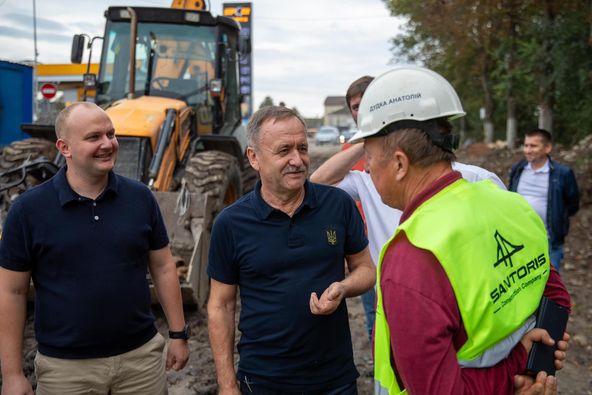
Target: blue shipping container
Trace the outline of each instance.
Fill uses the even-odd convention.
[[[33,67],[4,61],[0,61],[0,147],[15,141],[30,137],[20,129],[21,123],[32,123],[32,118],[33,107],[32,98],[32,89]]]

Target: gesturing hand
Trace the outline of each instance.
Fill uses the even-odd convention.
[[[325,290],[319,299],[316,292],[311,293],[310,302],[310,309],[313,314],[318,315],[328,315],[333,313],[337,308],[345,296],[345,291],[342,284],[339,282],[334,282]]]

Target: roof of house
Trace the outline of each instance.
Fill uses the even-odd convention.
[[[37,74],[39,82],[83,82],[83,76],[87,71],[87,64],[37,64]],[[90,73],[98,74],[99,66],[97,63],[91,63],[89,70]]]
[[[345,96],[327,96],[324,102],[324,106],[346,106],[346,103]]]

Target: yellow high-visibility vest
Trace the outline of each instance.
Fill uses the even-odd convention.
[[[380,254],[377,277],[377,302],[375,328],[375,393],[405,394],[402,383],[398,382],[391,361],[390,333],[384,311],[380,282],[382,262],[389,245],[400,232],[404,232],[410,243],[418,248],[431,251],[441,264],[451,284],[467,335],[467,341],[457,353],[457,359],[476,367],[483,355],[497,347],[512,348],[516,343],[503,342],[523,326],[537,309],[549,275],[550,267],[547,236],[542,220],[524,199],[518,194],[501,190],[490,181],[471,183],[460,179],[445,188],[421,205],[397,229],[394,236],[384,246]]]

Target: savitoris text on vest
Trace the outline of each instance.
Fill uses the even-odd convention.
[[[490,292],[490,296],[494,304],[498,302],[501,297],[506,293],[510,291],[510,289],[516,285],[517,281],[525,277],[534,271],[544,266],[546,262],[545,254],[541,253],[538,257],[533,258],[532,260],[513,271],[494,289]],[[531,285],[543,277],[539,275],[521,284],[521,288],[523,289]],[[500,307],[493,312],[496,313],[505,305],[510,302],[517,292],[510,295],[510,300],[503,300]],[[547,269],[541,273],[541,275],[545,273]]]

